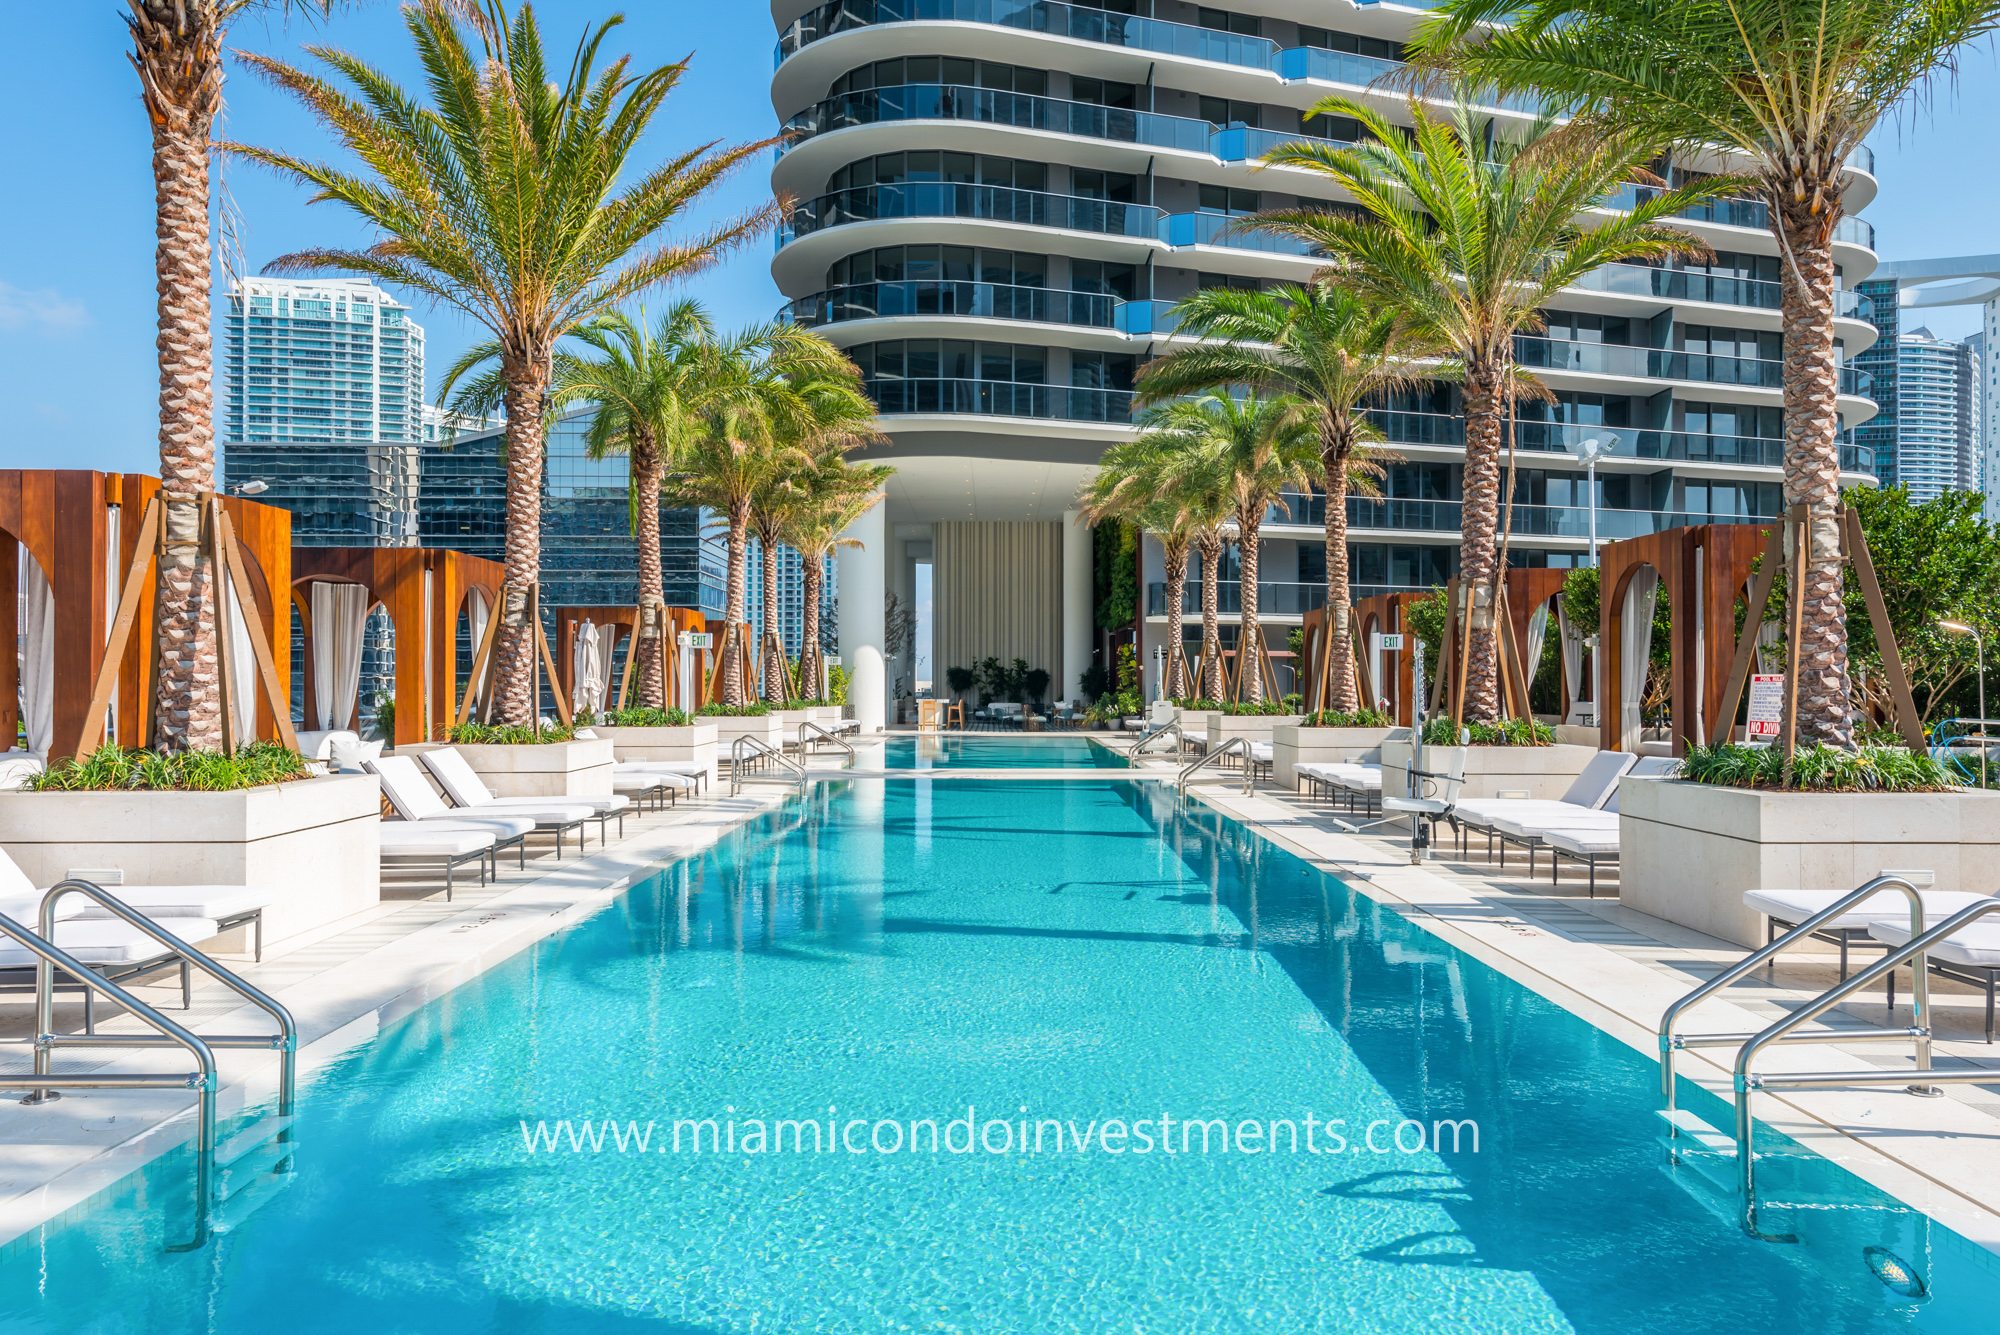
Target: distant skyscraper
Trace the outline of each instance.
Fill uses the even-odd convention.
[[[227,381],[221,408],[221,434],[224,442],[417,443],[422,437],[424,406],[424,329],[408,318],[408,309],[371,283],[354,279],[291,280],[252,277],[234,281],[228,294],[225,332]]]
[[[1894,482],[1907,488],[1916,501],[1929,501],[1949,491],[1969,488],[1973,481],[1974,431],[1978,416],[1973,393],[1978,381],[1975,363],[1966,345],[1935,337],[1927,328],[1901,334],[1895,342],[1896,374],[1893,407],[1885,403],[1883,416],[1894,418]]]
[[[2000,254],[1895,261],[1881,266],[1861,289],[1872,297],[1873,320],[1896,347],[1894,361],[1901,356],[1900,341],[1894,337],[1901,311],[1977,306],[1981,308],[1981,331],[1965,340],[1959,370],[1975,387],[1965,397],[1965,420],[1961,422],[1959,476],[1956,485],[1980,489],[1986,494],[1985,517],[2000,523]],[[1893,396],[1883,392],[1881,372],[1876,373],[1877,396],[1882,405],[1881,432],[1894,419]],[[1881,344],[1859,360],[1866,367],[1871,356],[1887,355]]]
[[[778,554],[778,632],[788,655],[796,659],[804,646],[804,600],[803,557],[790,546],[780,546]],[[758,643],[762,644],[764,606],[761,544],[753,537],[749,543],[747,598],[751,630]],[[823,641],[834,632],[835,562],[827,561],[822,585],[821,624]]]

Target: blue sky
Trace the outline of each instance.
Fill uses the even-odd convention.
[[[151,199],[147,133],[117,0],[62,0],[10,6],[8,47],[0,56],[0,107],[11,130],[0,142],[0,174],[18,195],[0,219],[0,465],[152,470],[155,446]],[[1886,259],[2000,250],[2000,180],[1991,169],[1990,138],[2000,113],[1993,52],[1969,53],[1959,80],[1876,136],[1884,195],[1870,210]],[[657,157],[711,138],[760,138],[775,128],[767,88],[775,35],[763,0],[627,0],[628,22],[613,43],[645,62],[666,63],[692,53],[693,65],[651,135]],[[225,183],[244,220],[243,251],[251,269],[295,247],[364,240],[346,218],[326,207],[307,208],[302,190],[244,163],[227,163]],[[316,40],[347,48],[408,80],[416,75],[399,15],[390,0],[365,0],[321,25],[253,17],[237,25],[233,46],[287,55]],[[242,140],[312,148],[325,138],[294,104],[248,74],[231,71],[227,133]],[[768,275],[769,243],[762,241],[696,280],[690,289],[730,323],[770,317],[780,302]],[[590,20],[615,8],[605,0],[542,0],[538,7],[552,46],[566,51]],[[419,309],[433,368],[443,367],[475,334],[455,312]],[[707,217],[753,204],[767,188],[765,163],[726,182]],[[1957,337],[1977,327],[1973,312],[1927,313],[1936,332]]]

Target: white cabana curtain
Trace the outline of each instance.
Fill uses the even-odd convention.
[[[1556,605],[1563,668],[1565,721],[1573,721],[1577,716],[1578,705],[1582,698],[1582,672],[1585,638],[1583,631],[1571,623],[1559,599]]]
[[[18,554],[19,581],[22,598],[20,627],[23,637],[20,680],[21,717],[26,733],[27,750],[45,757],[53,743],[54,637],[54,599],[48,580],[35,558],[23,547]],[[14,739],[7,738],[10,748]]]
[[[319,730],[346,729],[356,717],[364,633],[369,605],[367,589],[358,584],[318,580],[309,587],[313,637],[314,707]]]
[[[479,648],[484,639],[491,609],[482,591],[475,589],[467,592],[466,608],[470,638],[470,650],[476,663]],[[467,683],[474,700],[483,703],[492,664],[489,660],[477,681]]]
[[[1544,650],[1550,616],[1550,605],[1546,601],[1532,613],[1529,623],[1525,648],[1526,654],[1523,670],[1531,687],[1537,674]]]
[[[604,691],[604,672],[597,626],[587,618],[576,631],[572,652],[572,709],[579,714],[594,714],[602,707]]]
[[[1650,663],[1650,641],[1659,588],[1659,573],[1650,567],[1643,567],[1631,577],[1626,589],[1621,648],[1620,699],[1620,748],[1629,753],[1636,753],[1643,738],[1643,699]]]
[[[234,695],[231,705],[237,737],[247,740],[255,734],[256,704],[260,688],[251,633],[239,598],[232,584],[226,588]]]
[[[619,632],[619,628],[611,623],[596,629],[598,659],[602,683],[600,687],[600,709],[612,703],[612,694],[616,681],[613,669]]]

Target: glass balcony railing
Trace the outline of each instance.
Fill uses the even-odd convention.
[[[836,0],[800,18],[781,36],[777,50],[778,64],[817,40],[843,32],[884,23],[927,21],[987,24],[1159,54],[1265,70],[1276,68],[1279,45],[1266,39],[1046,0]]]
[[[954,378],[870,378],[864,386],[882,414],[966,414],[1128,425],[1133,415],[1133,396],[1130,391]]]
[[[1257,585],[1260,616],[1300,616],[1324,606],[1326,597],[1325,583],[1271,582],[1259,580]],[[1239,616],[1242,610],[1240,580],[1218,581],[1217,589],[1218,611],[1223,616]],[[1202,612],[1201,595],[1203,581],[1188,580],[1184,589],[1183,614],[1199,618]],[[1148,585],[1148,616],[1160,617],[1168,614],[1165,582],[1155,582]]]
[[[962,281],[892,281],[844,286],[795,301],[786,310],[793,320],[809,327],[854,320],[885,318],[936,316],[995,319],[1110,329],[1121,303],[1110,296],[1031,286]]]
[[[831,193],[796,206],[781,243],[825,228],[852,222],[917,218],[947,218],[991,221],[1118,236],[1151,237],[1159,233],[1168,216],[1156,207],[996,186],[953,182],[908,182],[855,188]]]
[[[1216,246],[1286,255],[1309,256],[1315,253],[1307,243],[1292,237],[1238,226],[1244,219],[1223,214],[1199,212],[1165,215],[1159,223],[1158,236],[1170,246]]]
[[[1288,81],[1313,80],[1365,87],[1407,68],[1402,61],[1312,47],[1286,49],[1279,54],[1276,67],[1281,76]],[[1541,114],[1541,98],[1525,94],[1503,95],[1492,89],[1474,91],[1470,100],[1479,104],[1535,115]]]
[[[1516,359],[1527,368],[1642,378],[1676,380],[1777,389],[1783,386],[1783,365],[1781,361],[1611,344],[1582,342],[1527,336],[1516,337]],[[1841,369],[1840,393],[1866,396],[1872,387],[1872,377],[1851,366]]]
[[[1768,231],[1770,226],[1769,209],[1760,201],[1733,197],[1725,197],[1708,201],[1674,216],[1690,220]],[[1872,250],[1876,250],[1876,234],[1873,225],[1863,218],[1847,217],[1836,223],[1834,240]],[[1628,210],[1640,202],[1657,196],[1661,192],[1657,187],[1627,184],[1604,199],[1605,208]]]
[[[862,91],[828,99],[790,119],[784,128],[796,140],[851,126],[907,120],[959,120],[1193,152],[1207,152],[1213,128],[1207,121],[964,85],[910,84]]]
[[[1462,530],[1462,506],[1460,501],[1406,498],[1348,499],[1348,523],[1351,529],[1454,535]],[[1599,538],[1606,540],[1646,536],[1669,528],[1690,525],[1762,522],[1767,516],[1660,510],[1631,510],[1600,507],[1597,516]],[[1589,512],[1584,506],[1554,506],[1517,503],[1513,508],[1513,532],[1519,537],[1586,539],[1589,535]],[[1288,496],[1289,516],[1273,512],[1270,522],[1319,529],[1324,526],[1325,508],[1323,496]]]

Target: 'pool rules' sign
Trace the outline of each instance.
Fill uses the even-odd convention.
[[[1753,739],[1776,739],[1779,734],[1784,701],[1785,676],[1781,675],[1753,675],[1750,681],[1748,700],[1748,738]]]

